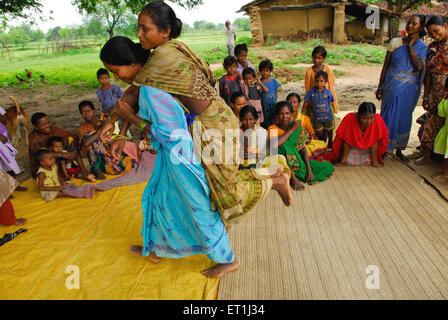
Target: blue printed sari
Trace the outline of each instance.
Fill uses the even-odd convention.
[[[391,58],[391,62],[386,74],[383,86],[383,94],[380,114],[386,124],[389,131],[389,139],[388,152],[392,152],[396,149],[404,150],[408,144],[412,122],[412,115],[420,95],[424,71],[418,73],[413,66],[409,54],[408,44],[406,44],[396,49],[393,53]],[[419,38],[413,47],[419,59],[424,63],[426,56],[428,46]]]
[[[209,195],[210,191],[205,177],[205,173],[193,150],[193,142],[188,130],[185,116],[181,107],[169,93],[147,86],[141,86],[139,102],[140,110],[140,117],[152,123],[150,136],[152,147],[158,152],[152,175],[143,195],[142,203],[143,215],[142,235],[143,239],[143,250],[142,254],[146,256],[153,252],[160,257],[178,258],[195,254],[206,254],[208,258],[219,263],[231,263],[234,259],[234,255],[230,245],[226,231],[218,212],[211,210]]]

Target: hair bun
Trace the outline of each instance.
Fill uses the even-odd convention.
[[[181,20],[179,18],[175,17],[171,27],[170,38],[174,39],[180,36],[182,29],[183,24]]]

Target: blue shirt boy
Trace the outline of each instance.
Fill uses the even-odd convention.
[[[330,104],[334,102],[333,94],[325,87],[323,89],[321,93],[316,85],[308,91],[306,95],[304,100],[308,102],[313,106],[314,122],[319,123],[327,122],[334,120],[333,113]]]
[[[109,113],[110,109],[115,106],[116,102],[122,95],[122,91],[119,87],[115,85],[111,85],[110,89],[106,91],[103,91],[102,87],[98,89],[96,93],[98,98],[102,104],[102,112],[105,113]]]

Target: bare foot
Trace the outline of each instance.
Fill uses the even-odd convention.
[[[142,246],[134,245],[136,246],[131,246],[129,249],[130,252],[136,255],[141,256],[142,256],[142,252],[143,248]],[[147,257],[150,261],[154,263],[158,263],[161,261],[160,257],[156,256],[154,252],[150,252],[152,253]]]
[[[288,175],[286,174],[281,174],[283,175],[274,178],[274,182],[273,189],[277,191],[282,199],[285,205],[289,207],[292,203],[292,196],[290,187],[289,183],[290,179]]]
[[[372,163],[372,166],[378,168],[384,167],[384,163],[376,162],[378,163]]]
[[[303,191],[305,188],[303,184],[296,178],[294,174],[291,175],[290,184],[293,190],[298,191]]]
[[[442,174],[438,174],[431,177],[434,179],[448,179],[448,174],[444,173],[440,173]]]
[[[14,190],[17,191],[26,191],[29,190],[25,187],[19,186]]]
[[[93,174],[89,174],[86,176],[86,180],[92,182],[96,182],[96,179],[94,175]]]
[[[414,161],[415,164],[421,166],[419,165],[423,165],[427,163],[428,161],[428,157],[424,155],[424,156],[419,157],[419,158]]]
[[[207,278],[218,278],[232,271],[233,271],[239,267],[239,262],[236,257],[235,257],[234,261],[230,263],[224,264],[218,264],[210,268],[206,269],[202,271],[201,272],[202,275]]]
[[[338,167],[342,167],[346,165],[348,163],[344,162],[335,162],[334,165]]]
[[[15,224],[14,222],[14,226],[19,226],[24,225],[27,221],[26,219],[22,218],[18,218],[16,222]]]

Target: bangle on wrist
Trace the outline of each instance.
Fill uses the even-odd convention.
[[[140,131],[144,132],[145,130],[146,125],[150,122],[146,120],[141,120],[141,122],[136,126],[138,127]]]

